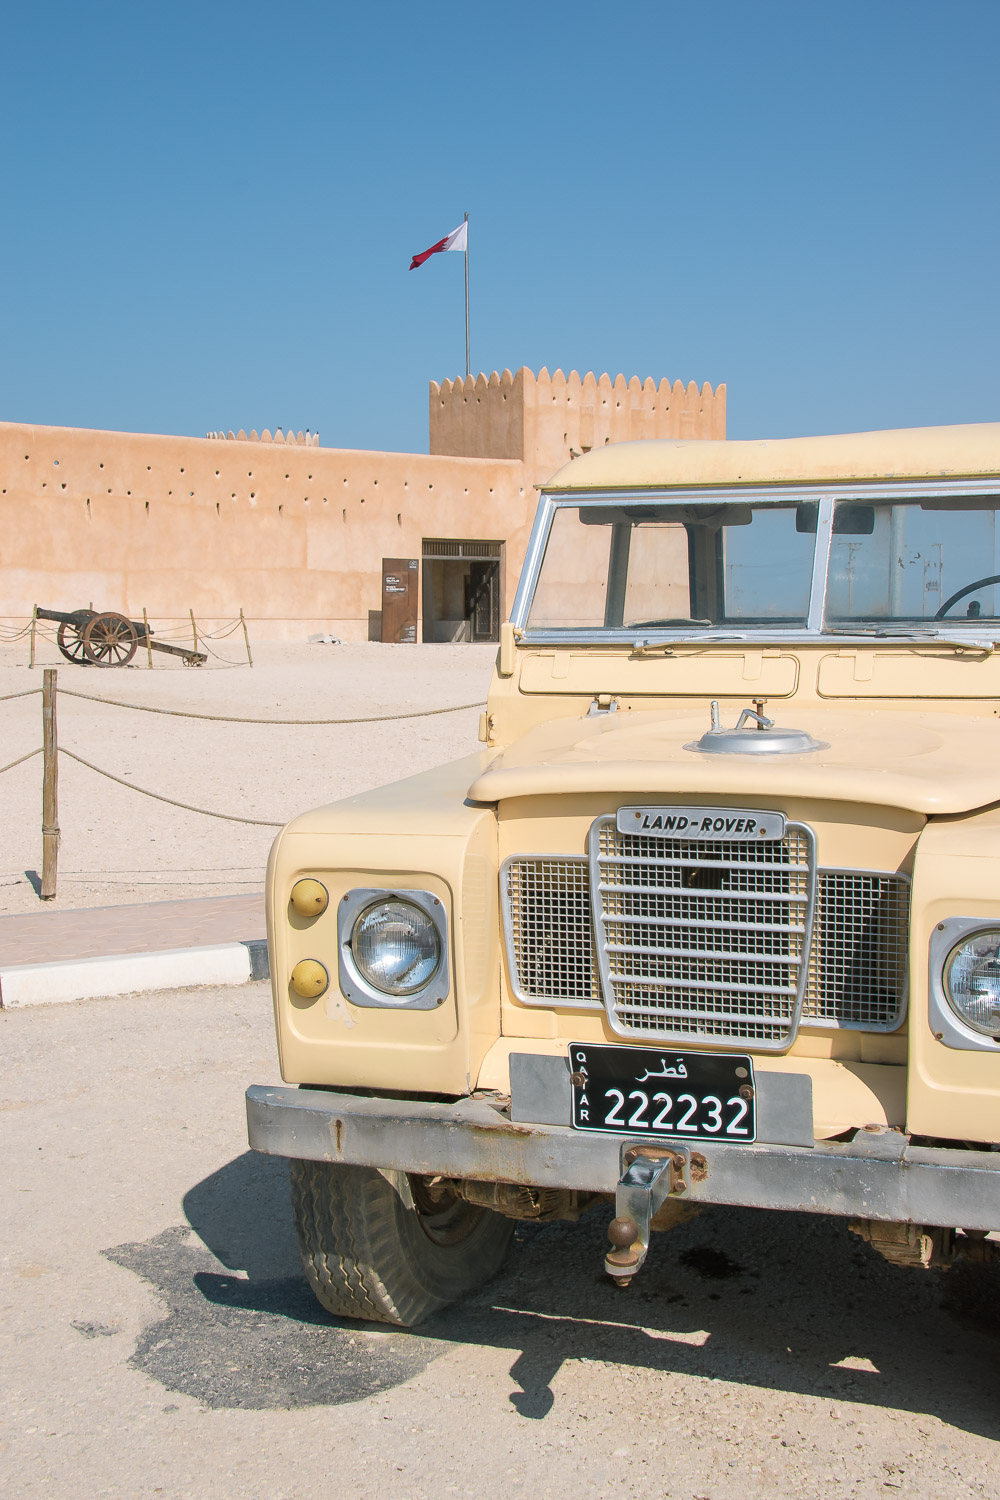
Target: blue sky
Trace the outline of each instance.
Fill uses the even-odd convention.
[[[409,259],[470,215],[473,370],[539,365],[729,383],[730,436],[779,435],[999,418],[997,0],[690,3],[400,4],[285,3],[36,4],[5,8],[0,55],[3,232],[0,236],[0,420],[199,434],[218,427],[318,427],[325,445],[426,450],[428,381],[464,372],[462,257],[441,255],[410,274]]]

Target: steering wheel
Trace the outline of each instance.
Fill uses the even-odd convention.
[[[935,621],[943,618],[953,605],[968,595],[975,592],[980,588],[1000,583],[1000,573],[981,578],[967,585],[948,598],[940,607],[934,615]]]

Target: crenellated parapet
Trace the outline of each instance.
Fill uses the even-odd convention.
[[[484,374],[430,384],[429,403],[430,425],[430,453],[439,455],[524,459],[525,380],[534,381],[532,372],[522,367],[515,375],[508,369],[488,377]]]
[[[319,434],[306,429],[305,435],[300,429],[297,434],[290,428],[284,435],[280,427],[275,430],[273,437],[269,429],[264,429],[259,435],[255,429],[248,434],[242,429],[235,433],[231,430],[210,431],[205,434],[208,439],[294,444],[306,446],[319,446]]]
[[[443,455],[517,459],[526,463],[535,479],[543,478],[573,457],[608,443],[648,438],[724,439],[726,430],[726,387],[692,382],[615,377],[557,370],[551,376],[544,366],[537,375],[524,368],[430,384],[430,453]]]

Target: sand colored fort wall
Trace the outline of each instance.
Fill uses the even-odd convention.
[[[423,536],[479,536],[510,540],[510,552],[523,551],[536,499],[518,463],[465,459],[442,462],[430,456],[296,447],[5,424],[0,429],[0,616],[24,619],[36,603],[64,611],[92,604],[140,618],[144,606],[153,621],[185,616],[190,608],[201,621],[230,618],[242,607],[258,637],[297,639],[323,629],[350,640],[367,638],[368,610],[381,607],[381,557],[420,557]]]
[[[234,617],[242,606],[257,638],[298,639],[321,629],[354,641],[367,638],[369,611],[380,609],[382,557],[421,557],[423,538],[464,538],[505,542],[505,599],[509,607],[536,506],[535,486],[568,456],[562,433],[582,443],[588,430],[622,434],[625,425],[665,419],[663,411],[645,411],[648,391],[673,393],[678,387],[554,379],[520,370],[516,376],[431,387],[431,405],[446,390],[456,432],[473,438],[484,425],[455,392],[518,393],[518,411],[505,427],[501,405],[487,408],[483,453],[436,452],[444,438],[432,415],[432,452],[428,455],[325,448],[305,444],[150,435],[0,423],[0,620],[23,623],[35,604],[65,611],[90,605],[140,618],[145,607],[154,626],[185,618],[190,608],[205,626]],[[683,392],[690,436],[719,437],[720,393]],[[581,398],[592,391],[625,398],[598,418]],[[555,393],[556,416],[545,404]]]

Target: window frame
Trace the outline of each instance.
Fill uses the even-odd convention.
[[[542,490],[511,612],[510,623],[524,644],[641,646],[650,643],[734,641],[801,643],[847,639],[870,640],[877,628],[860,624],[855,631],[849,623],[825,627],[824,613],[828,571],[832,547],[834,505],[839,501],[895,501],[995,496],[1000,500],[1000,476],[943,481],[847,482],[769,486],[669,487],[650,489],[603,489],[599,491]],[[771,505],[819,501],[806,627],[763,624],[701,627],[645,627],[640,631],[628,626],[571,627],[529,627],[527,622],[555,515],[561,509],[649,503]],[[947,619],[894,629],[892,620],[877,625],[878,639],[912,640],[917,635],[925,637],[932,624],[934,633],[961,642],[992,643],[1000,628],[991,633]]]

